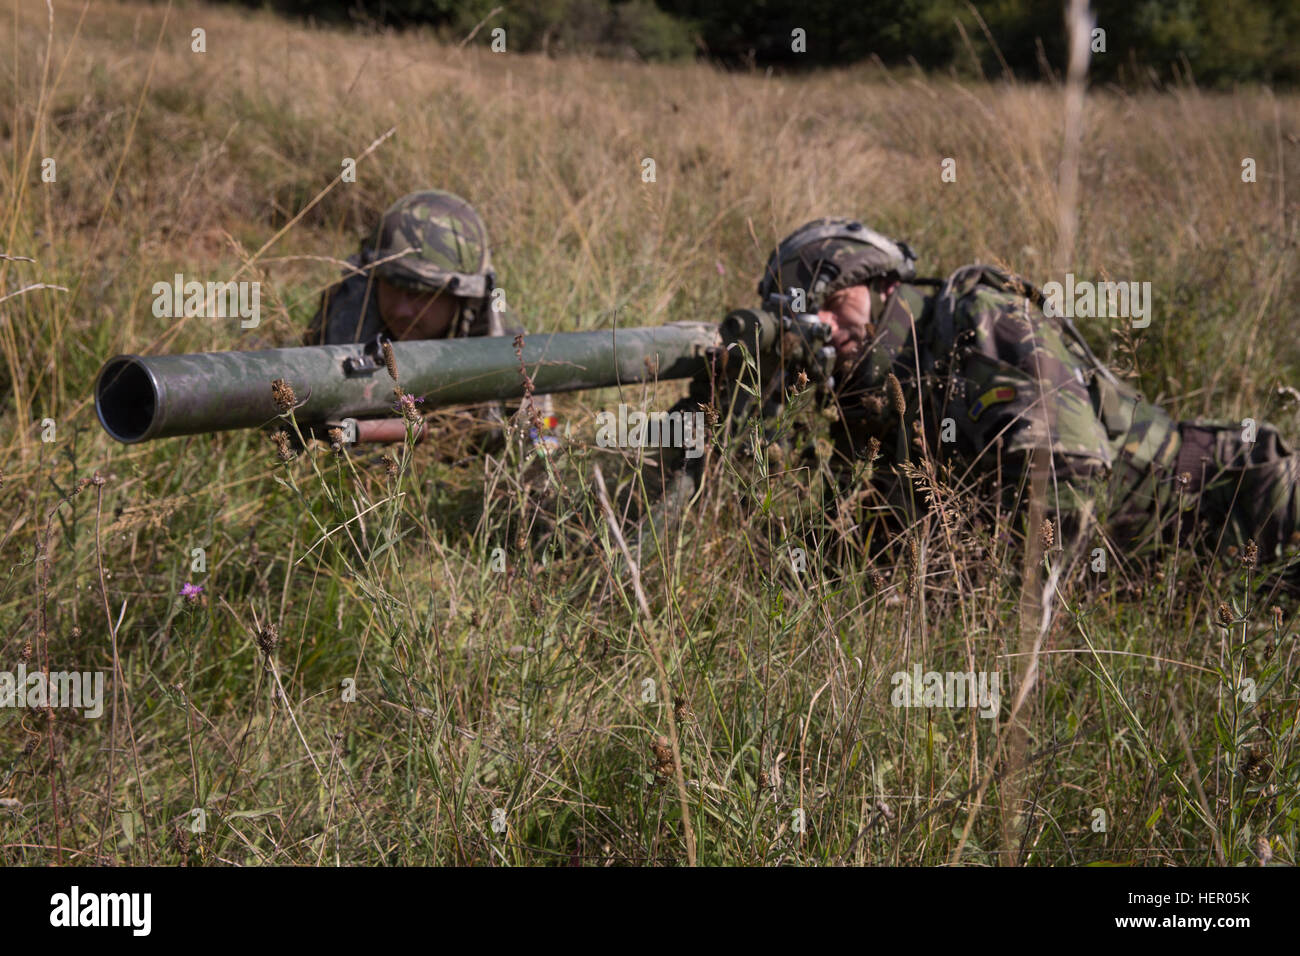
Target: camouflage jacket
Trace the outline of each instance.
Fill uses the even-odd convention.
[[[863,457],[873,436],[881,445],[875,474],[892,474],[894,464],[927,455],[951,466],[950,476],[960,484],[997,476],[1004,489],[1016,487],[1024,477],[1024,466],[1031,449],[1050,453],[1052,509],[1063,512],[1109,492],[1100,509],[1136,537],[1169,497],[1181,441],[1177,422],[1103,367],[1070,324],[1043,313],[1041,293],[1025,281],[987,266],[975,265],[960,269],[943,282],[903,284],[888,298],[864,357],[838,388],[839,420],[834,429],[837,451],[845,458]],[[888,391],[890,373],[899,381],[905,408],[901,418]]]

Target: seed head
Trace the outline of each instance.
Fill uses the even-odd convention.
[[[1229,605],[1222,602],[1218,604],[1217,612],[1218,620],[1221,625],[1226,628],[1230,628],[1234,624],[1235,617]]]
[[[272,395],[275,404],[282,414],[289,412],[297,405],[296,396],[291,385],[285,379],[275,379],[272,383]]]
[[[388,455],[384,455],[382,460],[387,476],[391,478],[397,477],[398,473],[398,463],[394,458]]]
[[[1261,866],[1266,866],[1271,860],[1274,854],[1268,837],[1264,834],[1261,834],[1256,837],[1254,848],[1254,852]]]
[[[651,743],[651,750],[656,762],[654,769],[655,775],[661,779],[666,779],[674,774],[675,766],[673,760],[670,741],[667,737],[659,736]]]
[[[1045,519],[1040,529],[1040,540],[1044,550],[1051,550],[1055,544],[1055,527],[1051,519]]]
[[[385,340],[382,347],[385,366],[391,378],[397,383],[399,377],[398,368],[391,342]]]
[[[1257,567],[1258,553],[1258,548],[1254,539],[1250,539],[1245,546],[1244,552],[1241,559],[1243,567],[1250,569]]]
[[[291,447],[287,433],[282,430],[272,433],[271,438],[276,447],[279,460],[286,463],[291,461],[296,457],[295,453]]]
[[[263,654],[269,657],[274,651],[278,645],[280,639],[277,626],[273,623],[269,623],[257,634],[257,643]]]
[[[679,724],[687,720],[691,713],[687,699],[680,695],[674,696],[674,715],[675,719]]]
[[[892,372],[887,376],[886,385],[890,403],[895,413],[900,416],[904,415],[906,411],[906,402],[901,384],[896,376]]]

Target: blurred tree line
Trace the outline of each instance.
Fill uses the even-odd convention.
[[[307,0],[234,0],[324,22],[350,22],[389,27],[430,26],[450,36],[463,36],[486,19],[474,42],[490,43],[493,27],[504,27],[513,51],[576,52],[659,60],[705,57],[730,66],[802,68],[877,60],[891,66],[915,64],[927,69],[953,70],[963,75],[1014,76],[1031,79],[1061,74],[1065,58],[1064,0],[734,0]],[[1202,85],[1224,85],[1245,80],[1287,85],[1300,79],[1300,44],[1291,39],[1300,31],[1300,0],[1092,0],[1097,27],[1104,30],[1104,52],[1095,51],[1090,69],[1094,81],[1130,84],[1191,76]],[[798,51],[795,30],[803,30],[804,51]]]

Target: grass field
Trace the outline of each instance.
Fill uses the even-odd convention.
[[[1043,282],[1057,274],[1062,89],[861,68],[798,77],[488,52],[483,34],[464,47],[429,36],[334,32],[216,7],[97,3],[88,8],[22,3],[0,10],[0,253],[0,293],[0,668],[103,671],[109,678],[102,718],[66,710],[0,708],[0,864],[788,864],[1147,865],[1295,863],[1300,822],[1295,604],[1254,593],[1251,570],[1181,552],[1148,569],[1115,556],[1107,575],[1091,574],[1084,550],[1049,551],[1046,568],[1062,572],[1043,618],[1026,613],[1024,549],[954,492],[951,522],[920,521],[882,562],[814,516],[827,488],[817,468],[717,454],[675,532],[640,551],[641,602],[595,487],[598,467],[630,540],[655,469],[594,442],[596,412],[624,401],[664,410],[684,392],[681,383],[560,398],[566,452],[549,474],[518,452],[456,458],[427,443],[394,451],[396,476],[372,447],[340,457],[319,444],[286,465],[260,431],[117,445],[100,431],[90,394],[97,367],[115,353],[252,349],[293,343],[374,216],[400,194],[433,185],[466,195],[486,218],[507,303],[534,332],[719,319],[729,307],[753,304],[755,280],[774,241],[812,216],[849,213],[913,244],[928,275],[981,259]],[[1079,276],[1152,282],[1153,323],[1140,332],[1082,319],[1095,350],[1177,416],[1268,420],[1300,438],[1300,413],[1276,389],[1300,383],[1295,320],[1298,98],[1255,88],[1209,95],[1191,84],[1165,91],[1089,90],[1079,155],[1078,236],[1066,265]],[[261,281],[263,321],[154,318],[151,287],[175,275]],[[891,676],[912,670],[997,672],[1004,692],[994,720],[965,708],[894,707]],[[790,562],[790,542],[812,549],[802,574]],[[338,180],[347,157],[358,159],[356,183]],[[191,51],[193,28],[206,30],[206,53]]]

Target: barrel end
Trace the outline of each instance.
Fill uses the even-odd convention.
[[[106,361],[97,378],[94,391],[96,414],[102,426],[112,438],[127,445],[149,439],[155,427],[159,406],[158,383],[145,365],[135,355],[121,355]]]

